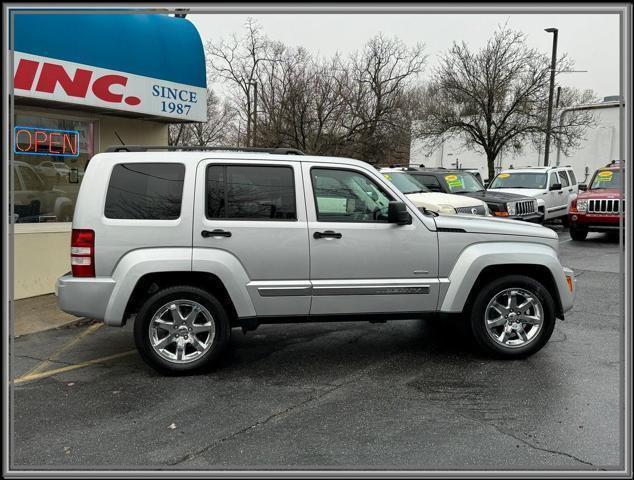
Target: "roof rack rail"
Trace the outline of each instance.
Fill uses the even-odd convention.
[[[281,147],[274,148],[252,147],[236,147],[214,146],[156,146],[134,145],[118,145],[109,147],[104,151],[109,152],[142,152],[163,150],[170,151],[221,151],[244,152],[249,152],[266,153],[284,155],[304,155],[304,153],[298,149]]]

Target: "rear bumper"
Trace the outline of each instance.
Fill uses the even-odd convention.
[[[86,317],[99,320],[104,320],[108,304],[116,282],[112,278],[104,277],[88,278],[74,277],[70,274],[66,274],[58,279],[56,283],[55,291],[59,308],[65,312],[80,317]]]

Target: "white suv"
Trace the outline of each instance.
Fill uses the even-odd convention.
[[[486,203],[480,200],[460,195],[437,192],[433,192],[414,176],[409,174],[404,168],[398,167],[393,168],[386,168],[380,169],[380,173],[410,199],[418,208],[423,208],[441,214],[451,214],[490,215],[488,207]]]
[[[497,174],[488,186],[487,190],[498,190],[535,197],[538,202],[538,208],[544,212],[544,220],[561,219],[563,224],[568,226],[568,215],[571,203],[577,198],[578,190],[578,184],[574,172],[570,166],[563,167],[532,167],[504,170]]]

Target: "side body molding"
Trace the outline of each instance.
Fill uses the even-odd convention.
[[[439,302],[441,306],[439,310],[443,312],[461,312],[472,288],[478,276],[483,269],[491,265],[520,264],[542,265],[549,269],[557,286],[558,291],[550,293],[559,296],[564,312],[572,308],[572,298],[569,294],[564,271],[554,249],[548,246],[534,243],[510,242],[485,242],[471,245],[464,249],[456,261],[449,276],[449,286],[445,295]],[[508,274],[514,274],[513,269],[509,268]]]

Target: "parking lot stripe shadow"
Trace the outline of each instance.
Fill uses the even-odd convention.
[[[74,370],[105,362],[111,360],[132,354],[137,352],[137,349],[128,351],[112,355],[91,360],[77,364],[70,365],[63,367],[43,372],[28,374],[15,379],[13,382],[16,385],[29,381],[33,381],[52,376],[57,374]]]
[[[85,330],[81,332],[64,344],[61,348],[54,352],[44,361],[39,364],[19,378],[27,377],[39,372],[41,372],[50,366],[51,362],[59,358],[61,354],[69,350],[73,346],[79,342],[85,337],[91,334],[105,324],[99,323],[90,326]]]

